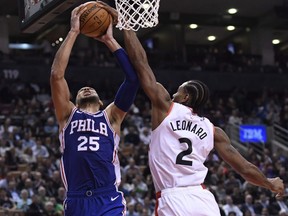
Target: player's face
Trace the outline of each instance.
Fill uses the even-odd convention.
[[[91,87],[83,87],[78,91],[76,99],[76,103],[80,106],[86,103],[98,103],[100,99],[95,89]]]
[[[175,102],[180,103],[185,102],[185,97],[187,94],[184,87],[185,85],[185,83],[183,83],[183,84],[179,86],[177,92],[174,94],[173,95],[172,101]]]
[[[95,89],[91,87],[84,87],[80,89],[77,94],[77,97],[85,97],[95,94],[93,95],[97,95],[97,93]]]

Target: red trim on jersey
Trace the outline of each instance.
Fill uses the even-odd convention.
[[[203,189],[207,189],[206,185],[203,183],[201,185]]]
[[[60,169],[62,181],[64,186],[67,192],[68,189],[68,186],[66,177],[65,173],[64,168],[63,158],[61,158],[60,163]]]
[[[77,107],[74,107],[72,110],[70,115],[67,121],[62,129],[59,134],[60,145],[61,153],[63,153],[65,148],[65,141],[64,143],[65,138],[64,140],[65,131],[69,125],[74,115],[77,110]]]
[[[158,210],[157,212],[159,204],[159,203],[158,199],[161,198],[161,191],[159,191],[156,193],[156,197],[155,210],[155,216],[158,216]]]
[[[109,128],[110,128],[113,133],[113,136],[116,136],[117,134],[113,127],[112,126],[109,119],[107,112],[104,110],[102,112],[104,116],[104,118],[105,118]]]
[[[174,102],[172,102],[169,109],[167,113],[167,117],[169,115],[174,105]]]
[[[115,160],[117,157],[116,158],[117,154],[117,150],[115,149],[115,145],[114,145],[113,158],[112,162],[114,165]]]
[[[71,112],[69,118],[68,117],[67,121],[64,126],[62,130],[63,134],[64,132],[67,128],[69,125],[71,121],[73,116],[74,116],[74,113],[78,110],[77,107],[74,107]]]

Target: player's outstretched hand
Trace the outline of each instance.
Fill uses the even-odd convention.
[[[274,178],[268,178],[268,181],[270,181],[272,185],[271,191],[274,193],[276,193],[276,197],[280,197],[284,195],[284,189],[285,191],[283,180],[278,177]]]
[[[89,2],[85,2],[87,3],[82,4],[75,8],[73,10],[71,13],[70,26],[71,24],[71,31],[73,31],[79,34],[80,32],[80,17],[83,12],[87,9],[86,6]]]
[[[110,23],[108,28],[105,34],[98,37],[93,38],[104,43],[110,40],[113,40],[114,39],[113,34],[113,27],[112,23]]]
[[[96,5],[100,7],[105,9],[106,10],[111,14],[113,22],[113,25],[116,25],[118,22],[118,13],[116,9],[110,6],[104,2],[100,1],[96,1]]]

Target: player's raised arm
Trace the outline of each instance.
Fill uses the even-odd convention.
[[[68,117],[69,116],[74,105],[70,101],[70,93],[67,82],[64,77],[65,73],[69,60],[70,55],[74,44],[76,39],[80,32],[79,28],[80,24],[79,19],[80,15],[84,12],[85,8],[80,6],[74,9],[71,14],[71,26],[70,30],[65,39],[58,50],[55,56],[51,69],[50,82],[51,88],[51,92],[56,114],[56,117],[61,130],[65,124]]]
[[[223,160],[226,162],[238,173],[247,181],[252,184],[258,186],[268,189],[280,196],[284,194],[284,187],[283,182],[279,177],[271,179],[265,177],[263,173],[254,165],[248,161],[231,145],[230,140],[226,134],[221,128],[215,127],[214,144],[216,150]]]
[[[130,30],[124,30],[124,40],[126,49],[130,59],[137,73],[142,87],[144,91],[151,101],[154,106],[166,110],[168,110],[170,106],[171,100],[170,96],[166,89],[159,83],[157,82],[154,74],[148,62],[147,56],[145,51],[137,37],[135,32]]]
[[[114,55],[118,63],[125,75],[125,79],[119,88],[117,93],[115,97],[114,103],[112,103],[105,109],[116,132],[120,134],[120,125],[124,118],[127,112],[133,103],[137,92],[139,87],[139,83],[138,78],[134,69],[125,51],[121,46],[115,39],[113,36],[113,25],[111,22],[106,33],[102,36],[94,38],[106,44],[109,49]],[[117,11],[113,8],[108,5],[101,2],[96,3],[109,11],[113,18],[113,20],[117,20]]]

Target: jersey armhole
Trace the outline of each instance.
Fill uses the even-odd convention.
[[[174,102],[172,102],[170,106],[166,116],[168,116],[171,112],[174,105]]]
[[[68,126],[71,121],[72,118],[77,109],[77,107],[74,107],[72,110],[72,111],[67,121],[61,131],[62,132],[66,131],[65,130]]]
[[[120,136],[118,135],[114,129],[111,124],[107,113],[106,110],[101,111],[103,112],[104,116],[104,118],[105,118],[108,125],[108,126],[113,133],[114,138],[119,139],[120,141]]]

